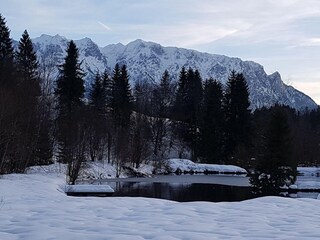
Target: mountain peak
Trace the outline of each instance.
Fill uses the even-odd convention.
[[[126,46],[127,49],[132,49],[145,48],[147,46],[147,42],[140,39],[136,39],[136,40],[129,42]]]
[[[92,47],[97,48],[98,48],[97,44],[93,42],[90,38],[86,37],[78,40],[73,41],[76,43],[76,44],[78,48]]]
[[[273,73],[269,76],[275,78],[280,78],[281,80],[281,76],[279,72],[277,71]]]
[[[78,40],[74,40],[78,42],[82,42],[89,43],[87,42],[91,43],[94,43],[91,38],[86,37]]]
[[[68,41],[65,37],[61,36],[58,34],[54,35],[54,36],[46,34],[43,34],[39,37],[35,38],[32,40],[34,43],[45,44],[54,44],[59,45],[63,42],[67,42]]]
[[[141,39],[137,39],[135,40],[134,40],[128,43],[127,45],[135,45],[144,44],[147,42]]]

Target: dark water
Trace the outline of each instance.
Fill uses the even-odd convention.
[[[142,197],[157,198],[183,202],[194,201],[227,202],[247,200],[258,197],[251,192],[251,190],[248,177],[217,175],[174,175],[172,176],[155,176],[152,178],[138,178],[116,179],[105,179],[95,180],[93,184],[108,184],[116,191],[112,196],[119,197]],[[296,198],[304,197],[311,198],[317,198],[319,193],[303,193],[299,192],[294,194],[282,193],[281,196]],[[299,182],[308,181],[315,181],[315,176],[298,176]]]
[[[240,201],[254,198],[255,197],[251,192],[251,187],[245,187],[229,186],[213,184],[187,183],[167,183],[145,182],[136,183],[128,182],[111,182],[107,184],[109,184],[116,192],[112,195],[116,197],[122,196],[133,197],[144,197],[157,198],[171,200],[181,202],[198,201],[202,201],[219,202],[226,201],[230,202],[235,201]]]

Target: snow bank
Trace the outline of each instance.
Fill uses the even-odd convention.
[[[181,171],[182,172],[192,172],[190,171],[197,172],[202,172],[200,173],[206,172],[227,173],[236,173],[247,174],[246,170],[237,166],[231,165],[227,165],[207,164],[201,164],[195,163],[190,160],[186,159],[168,159],[167,162],[168,167],[169,167],[171,172]]]
[[[70,192],[77,193],[81,192],[90,193],[112,193],[115,191],[108,185],[96,185],[90,184],[86,185],[82,184],[84,185],[66,185],[65,188],[65,192]]]
[[[102,162],[86,162],[84,166],[81,170],[78,180],[89,180],[98,179],[115,178],[116,176],[116,168],[114,165]],[[119,178],[124,178],[128,177],[127,175],[122,172],[121,172]]]
[[[319,176],[320,172],[320,168],[318,167],[298,167],[297,169],[299,173],[305,175],[303,176],[311,175],[313,176],[318,174]]]
[[[79,175],[78,180],[94,180],[99,179],[116,178],[116,167],[113,165],[105,162],[101,162],[86,162],[83,166],[81,170]],[[36,166],[31,167],[27,169],[27,173],[39,173],[43,174],[54,173],[58,173],[65,174],[67,169],[67,164],[55,163],[50,165]],[[145,175],[151,175],[153,170],[153,166],[142,164],[139,168],[135,170]],[[125,178],[130,177],[124,172],[126,171],[121,171],[119,178]]]
[[[200,239],[320,239],[320,215],[319,200],[313,199],[294,199],[275,197],[265,197],[242,202],[224,203],[197,202],[181,203],[166,200],[128,197],[120,198],[68,197],[61,190],[61,185],[64,181],[63,175],[51,174],[14,174],[3,176],[0,180],[0,199],[4,202],[0,206],[0,240],[7,240],[21,239],[28,240],[62,239],[66,240],[73,239],[93,239],[97,240],[108,239],[152,239],[156,240]]]
[[[296,182],[294,186],[292,185],[291,184],[290,188],[294,187],[296,189],[320,189],[320,168],[314,167],[298,167],[297,169],[300,175],[298,176]]]
[[[58,173],[65,174],[67,169],[67,165],[65,164],[59,163],[56,163],[48,165],[34,166],[27,168],[26,172],[29,173],[45,174],[54,173]]]
[[[293,189],[305,189],[305,190],[307,189],[311,190],[316,189],[320,189],[320,182],[314,181],[313,180],[307,181],[300,180],[298,179],[295,185],[290,185],[290,188]]]

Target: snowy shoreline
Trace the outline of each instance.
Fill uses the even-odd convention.
[[[82,170],[78,182],[120,182],[170,182],[170,176],[162,174],[165,174],[177,172],[184,173],[196,173],[197,179],[193,179],[193,183],[200,183],[217,184],[233,186],[250,186],[249,179],[246,175],[247,174],[246,170],[237,166],[230,165],[198,164],[186,159],[167,159],[167,170],[160,170],[161,175],[153,175],[153,167],[150,165],[143,164],[137,169],[133,169],[142,175],[150,177],[131,177],[122,171],[121,175],[116,179],[116,170],[114,166],[107,163],[99,162],[89,162]],[[315,177],[320,175],[320,168],[312,167],[298,167],[299,175],[296,183],[282,190],[294,193],[299,192],[315,192],[320,191],[320,177]],[[28,169],[26,173],[40,173],[44,174],[55,173],[59,173],[64,174],[66,170],[66,165],[57,163],[52,165],[42,166],[35,166]],[[204,176],[200,176],[206,173],[206,171],[215,171],[215,174],[210,175],[210,180]],[[183,174],[182,174],[179,182],[187,181]],[[226,175],[224,172],[230,173]],[[232,180],[234,178],[237,180]]]
[[[240,167],[232,165],[228,165],[208,164],[194,163],[194,162],[188,159],[169,159],[166,161],[167,167],[170,173],[179,173],[177,174],[186,173],[197,173],[218,174],[230,174],[239,175],[244,174],[245,176],[248,172],[244,169]]]

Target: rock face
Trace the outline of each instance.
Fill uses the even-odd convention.
[[[204,53],[193,50],[171,47],[164,47],[156,43],[143,41],[138,39],[126,45],[120,44],[113,44],[100,48],[89,38],[74,41],[79,49],[79,56],[82,63],[82,67],[86,74],[86,87],[90,86],[94,73],[98,71],[103,72],[106,68],[110,73],[116,63],[122,64],[126,64],[130,77],[131,85],[136,81],[159,81],[164,71],[168,70],[173,80],[177,80],[180,71],[182,67],[198,69],[203,79],[211,77],[220,81],[224,84],[227,82],[229,73],[233,70],[244,73],[248,83],[250,93],[251,109],[259,108],[263,106],[270,106],[276,103],[285,104],[299,110],[307,108],[312,109],[317,107],[316,103],[308,96],[290,86],[283,83],[280,74],[276,72],[270,75],[266,74],[263,68],[260,64],[250,61],[243,61],[238,58],[233,58],[221,55]],[[43,35],[33,40],[40,62],[48,58],[54,58],[58,65],[63,59],[68,40],[58,35],[55,36]]]

